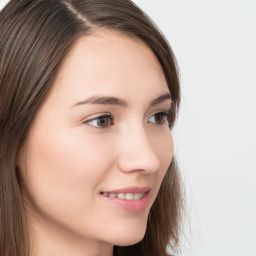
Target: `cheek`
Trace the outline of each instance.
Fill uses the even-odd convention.
[[[89,230],[92,225],[95,228],[97,224],[92,218],[102,219],[102,210],[98,198],[99,190],[99,186],[106,178],[108,172],[112,167],[112,160],[109,149],[105,148],[105,143],[101,143],[90,136],[85,137],[84,132],[79,130],[74,133],[49,131],[39,129],[31,132],[27,145],[23,148],[25,158],[24,164],[21,164],[21,174],[25,181],[25,196],[28,200],[30,209],[29,212],[41,219],[49,221],[58,225],[63,225],[72,232],[85,233]]]
[[[42,136],[32,139],[32,142],[28,151],[30,152],[28,159],[31,165],[37,165],[37,170],[42,170],[42,175],[46,174],[54,176],[51,178],[57,178],[62,182],[68,175],[69,181],[76,181],[78,177],[90,178],[97,177],[97,174],[100,175],[99,161],[99,157],[105,157],[99,147],[88,138],[75,134],[62,132],[64,133],[56,133],[51,136],[49,135]]]
[[[93,200],[97,186],[103,179],[107,169],[109,168],[111,160],[108,155],[101,153],[106,150],[89,140],[91,138],[85,138],[80,134],[54,132],[37,130],[37,132],[30,134],[29,142],[24,150],[26,153],[26,164],[22,171],[26,181],[26,185],[28,192],[35,203],[41,205],[57,204],[65,203],[67,205],[72,202],[72,205],[77,208],[84,207]],[[105,162],[105,166],[101,164]]]
[[[166,173],[171,163],[173,155],[174,148],[172,135],[169,129],[168,128],[164,130],[162,130],[159,134],[158,132],[153,135],[155,136],[151,136],[151,145],[160,162],[160,169],[157,173],[156,171],[155,179],[157,192],[155,193],[157,194],[159,190]]]
[[[158,134],[158,133],[153,136],[152,135],[151,143],[152,147],[154,150],[160,162],[161,166],[161,170],[164,170],[160,173],[166,172],[168,168],[171,163],[173,155],[174,148],[172,135],[169,129],[167,128],[160,134]]]

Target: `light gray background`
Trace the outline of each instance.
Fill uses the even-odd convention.
[[[186,256],[256,256],[256,131],[256,2],[252,0],[218,0],[214,1],[176,0],[133,0],[149,14],[167,37],[176,55],[179,64],[182,90],[182,103],[178,123],[174,130],[175,150],[184,180],[187,196],[187,214],[189,219],[185,227],[185,235],[187,239],[183,239],[181,255]],[[6,4],[7,0],[0,0],[0,8]]]

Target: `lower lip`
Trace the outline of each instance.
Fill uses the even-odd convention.
[[[121,208],[126,211],[131,212],[141,212],[145,210],[147,203],[148,193],[146,193],[141,199],[135,200],[128,200],[116,198],[107,197],[102,195],[103,198],[116,206]]]

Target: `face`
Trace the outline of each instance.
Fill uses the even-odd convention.
[[[62,236],[87,241],[119,245],[130,245],[138,242],[143,238],[146,228],[148,214],[155,199],[164,176],[171,162],[173,151],[173,143],[166,116],[171,103],[170,95],[162,69],[155,56],[147,46],[138,40],[110,31],[99,31],[93,35],[83,37],[77,40],[64,60],[55,79],[50,92],[36,116],[24,145],[19,154],[18,166],[25,183],[24,195],[30,206],[29,212],[33,218],[34,228],[39,236],[45,232],[45,237]]]

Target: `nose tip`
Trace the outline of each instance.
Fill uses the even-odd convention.
[[[128,172],[141,171],[147,173],[153,173],[158,171],[160,167],[160,162],[158,157],[153,148],[148,140],[144,138],[139,141],[134,139],[125,144],[124,148],[119,156],[118,161],[118,166],[120,170],[124,172]]]
[[[131,155],[129,156],[121,157],[118,162],[119,169],[124,172],[131,172],[138,171],[142,171],[146,173],[153,173],[158,171],[160,166],[158,159],[156,159],[156,157],[149,158],[141,157],[138,155]]]

